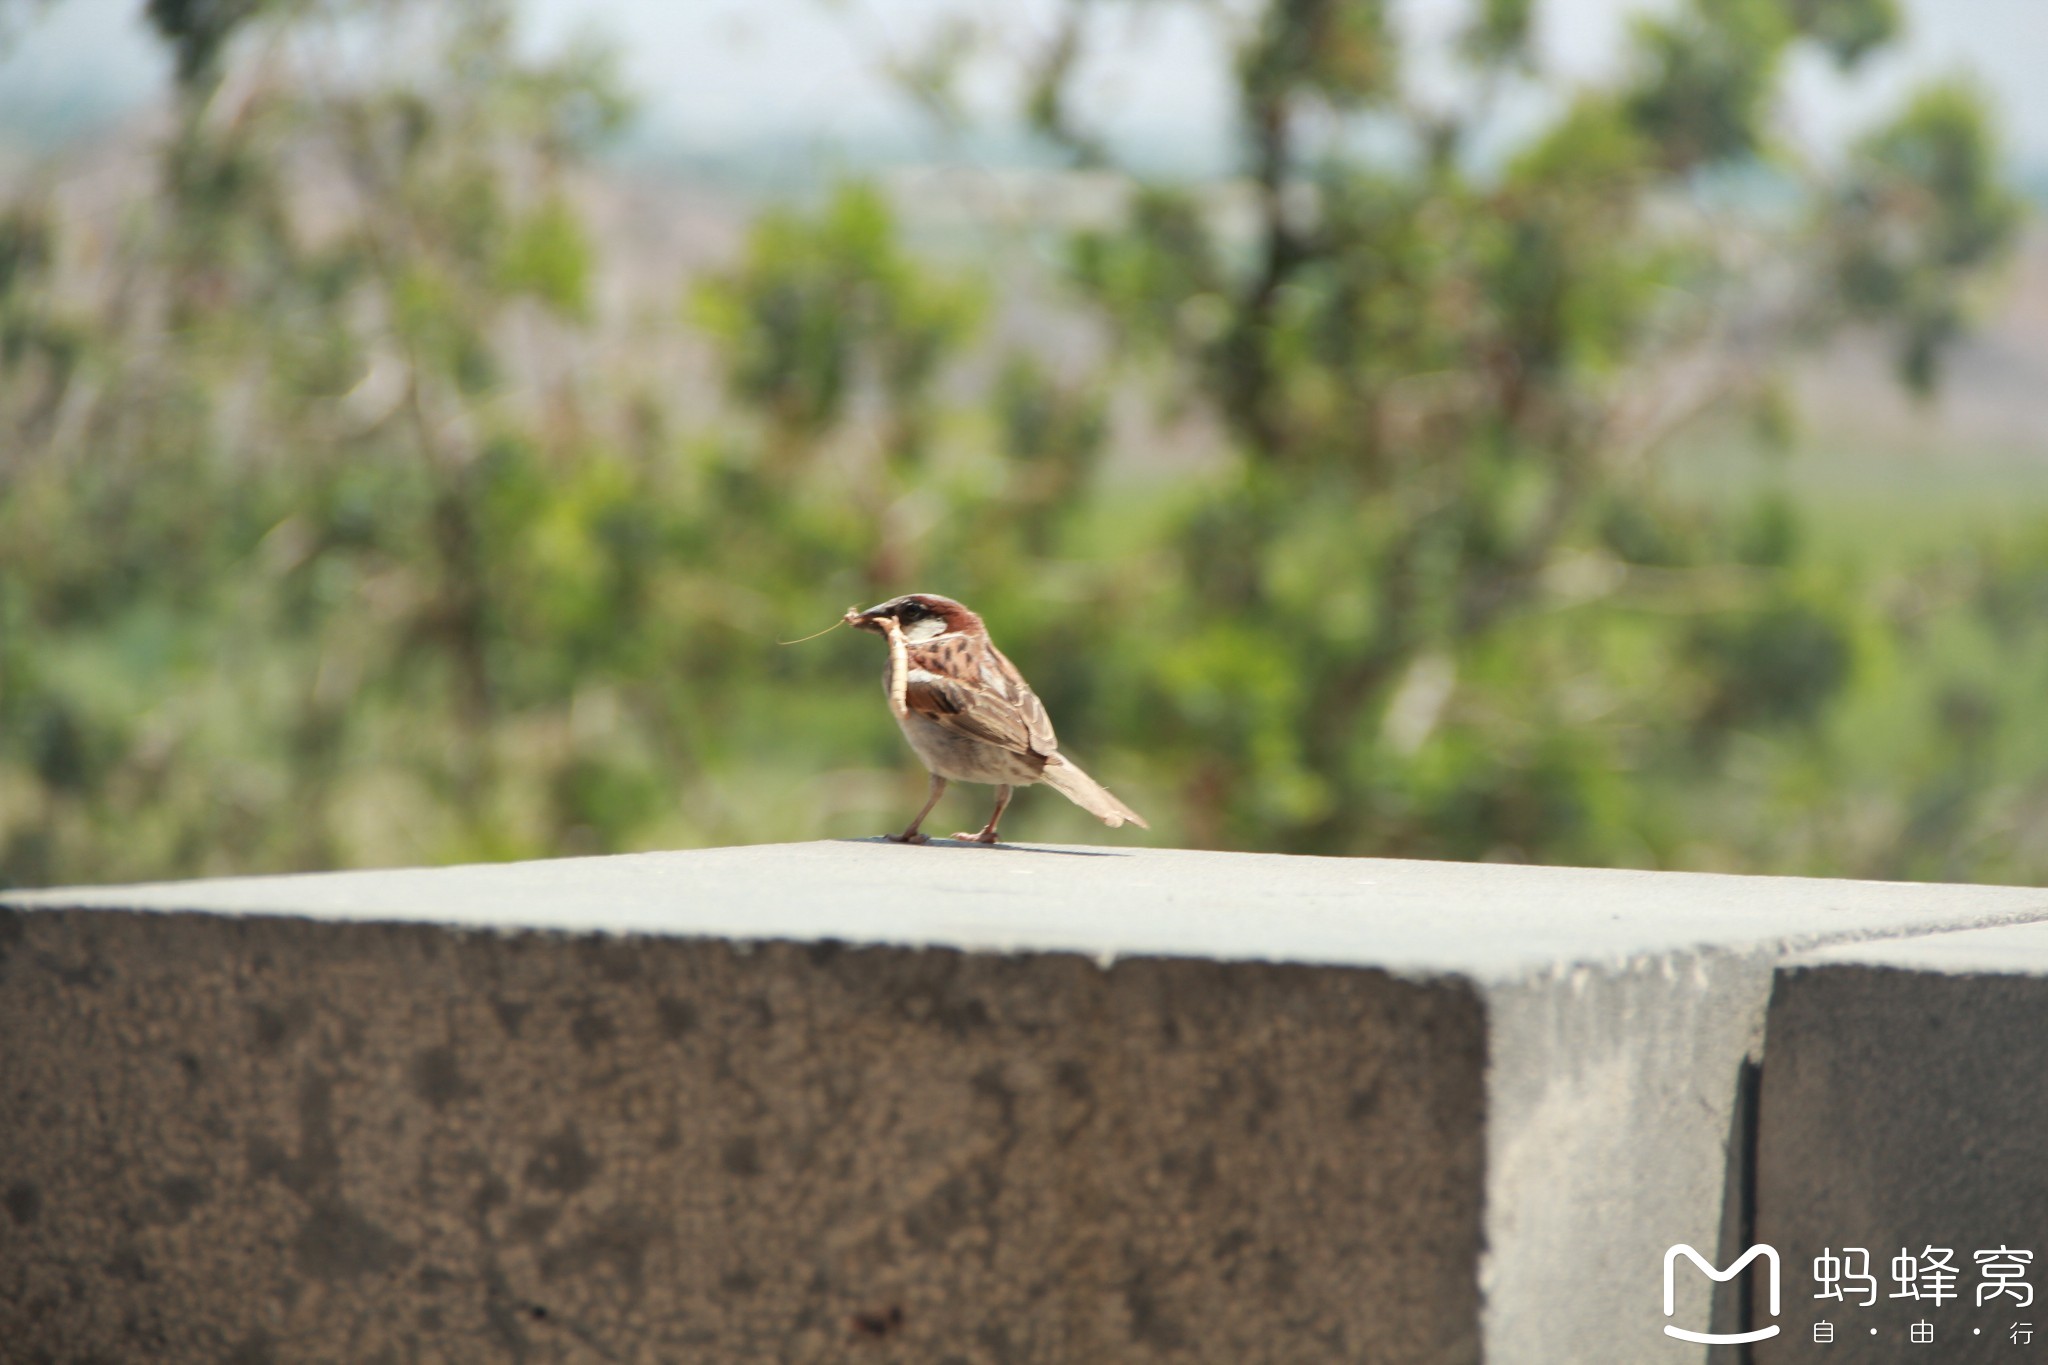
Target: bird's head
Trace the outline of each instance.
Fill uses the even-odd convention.
[[[952,632],[977,632],[983,629],[980,618],[964,605],[952,599],[931,594],[916,593],[898,597],[862,611],[849,611],[843,619],[856,628],[879,634],[885,633],[884,619],[893,619],[898,625],[906,641],[914,643]]]

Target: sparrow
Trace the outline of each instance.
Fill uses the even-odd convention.
[[[919,827],[952,780],[994,785],[995,809],[982,831],[952,835],[953,839],[991,845],[998,841],[997,826],[1016,786],[1045,782],[1113,828],[1128,821],[1146,829],[1147,822],[1062,754],[1045,708],[1011,662],[994,646],[980,617],[957,600],[919,592],[897,597],[863,611],[850,609],[842,619],[855,628],[885,636],[890,652],[883,684],[899,728],[930,773],[929,798],[904,832],[890,837],[893,842],[925,843]]]

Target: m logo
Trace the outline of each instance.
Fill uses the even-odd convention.
[[[1758,1257],[1764,1257],[1769,1263],[1769,1312],[1774,1317],[1780,1313],[1780,1257],[1773,1247],[1761,1244],[1752,1246],[1726,1270],[1718,1270],[1689,1245],[1677,1243],[1666,1250],[1663,1262],[1663,1298],[1665,1315],[1670,1318],[1675,1313],[1674,1265],[1680,1253],[1688,1258],[1714,1282],[1724,1282],[1733,1278]],[[1667,1323],[1663,1331],[1669,1336],[1690,1342],[1706,1344],[1735,1344],[1759,1341],[1777,1335],[1781,1329],[1776,1324],[1750,1332],[1721,1334],[1693,1332]]]

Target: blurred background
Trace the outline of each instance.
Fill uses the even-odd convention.
[[[2033,0],[419,0],[0,0],[0,886],[506,858],[870,834],[902,826],[925,786],[880,697],[881,645],[843,630],[783,648],[855,605],[918,589],[965,599],[1046,699],[1067,750],[1153,820],[1152,842],[1215,848],[2025,883],[2048,877],[2048,242],[2031,209],[2048,191],[2048,8]],[[1054,793],[1028,792],[1004,823],[1014,839],[1102,837]],[[987,792],[953,792],[932,828],[976,827]]]

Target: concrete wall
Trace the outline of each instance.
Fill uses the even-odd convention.
[[[0,1361],[647,1361],[1215,1362],[1703,1361],[1706,1351],[1662,1336],[1661,1253],[1672,1242],[1739,1249],[1778,1187],[1748,1178],[1746,1113],[1776,965],[1813,946],[2048,918],[2042,892],[1116,850],[918,849],[855,843],[17,895],[0,919]],[[1734,1294],[1689,1275],[1674,1319],[1696,1328],[1742,1316]]]
[[[1784,1333],[1756,1351],[1759,1362],[1814,1360],[1813,1323],[1826,1318],[1835,1329],[1827,1360],[1847,1363],[1919,1360],[2007,1362],[2048,1357],[2048,942],[2048,924],[1861,945],[1803,955],[1780,971],[1770,1010],[1758,1153],[1759,1234],[1786,1255]],[[1891,1261],[1904,1249],[1918,1260],[1929,1247],[1946,1248],[1958,1270],[1955,1299],[1899,1298]],[[1868,1250],[1876,1292],[1818,1300],[1813,1260],[1853,1246]],[[1995,1293],[1980,1305],[1976,1251],[2003,1248],[2031,1252],[2029,1304],[2010,1292]],[[2031,1343],[2013,1341],[2012,1327],[2026,1321],[2036,1330]],[[1915,1344],[1910,1326],[1923,1320],[1934,1340]]]

